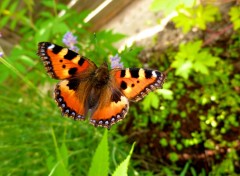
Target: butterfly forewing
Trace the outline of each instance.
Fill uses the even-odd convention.
[[[139,101],[151,91],[152,91],[158,88],[161,88],[165,79],[165,74],[162,73],[156,70],[151,70],[139,68],[128,68],[126,69],[115,69],[111,71],[111,76],[112,74],[115,79],[115,83],[116,83],[118,87],[129,100],[134,101]]]
[[[53,78],[58,79],[66,79],[70,78],[75,75],[79,74],[79,76],[86,77],[92,70],[96,69],[96,65],[85,57],[81,56],[75,52],[66,48],[62,47],[58,45],[47,42],[40,42],[38,46],[38,54],[41,58],[49,75]]]

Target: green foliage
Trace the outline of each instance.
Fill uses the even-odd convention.
[[[186,44],[181,44],[178,52],[175,57],[175,60],[173,61],[171,66],[176,69],[176,75],[182,76],[183,78],[188,79],[188,78],[192,71],[194,71],[198,72],[202,74],[209,74],[209,70],[211,66],[212,67],[216,66],[216,62],[220,59],[218,57],[214,56],[207,50],[201,49],[202,41],[197,41],[195,42],[190,42]]]
[[[92,159],[91,165],[89,171],[88,176],[92,176],[99,175],[106,176],[108,175],[109,161],[109,157],[108,140],[108,133],[107,129],[106,129],[103,136],[101,141],[98,146],[94,155]]]
[[[194,0],[186,0],[172,1],[156,0],[154,0],[151,5],[150,8],[153,12],[162,11],[167,15],[168,14],[175,10],[178,6],[185,5],[187,7],[192,7],[194,3]]]
[[[240,19],[239,21],[240,17],[240,6],[233,6],[235,7],[231,7],[230,12],[229,10],[230,19],[233,24],[234,28],[234,30],[236,30],[240,29]]]
[[[182,28],[183,32],[186,33],[190,31],[191,29],[195,27],[201,29],[201,30],[205,30],[207,26],[207,23],[215,21],[218,17],[219,19],[219,10],[217,7],[208,5],[209,6],[198,5],[200,6],[198,6],[194,8],[182,6],[179,6],[177,10],[178,14],[177,16],[172,19],[175,24],[177,28]]]

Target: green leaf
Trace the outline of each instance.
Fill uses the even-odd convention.
[[[173,68],[175,65],[179,65],[176,70],[176,75],[182,76],[183,78],[188,79],[190,73],[192,68],[192,63],[191,61],[177,60],[179,61],[174,61],[172,64]]]
[[[1,17],[0,24],[0,28],[4,27],[8,22],[10,18],[9,16],[3,16],[5,17]]]
[[[209,72],[209,67],[215,66],[217,61],[219,60],[219,58],[211,55],[211,53],[207,50],[201,49],[202,43],[203,42],[199,40],[194,42],[190,42],[184,45],[182,43],[180,46],[179,52],[176,54],[175,59],[172,63],[171,66],[176,69],[176,75],[182,76],[183,78],[187,79],[193,70],[194,71],[199,72],[203,74],[208,74]]]
[[[5,0],[1,1],[0,6],[0,14],[1,14],[3,10],[7,9],[7,6],[12,2],[7,0],[4,1]]]
[[[173,162],[179,161],[177,160],[179,159],[177,153],[173,152],[172,151],[169,155],[169,159]]]
[[[173,99],[173,91],[168,89],[158,89],[157,92],[158,93],[162,95],[164,99],[171,100]]]
[[[209,5],[207,6],[200,5],[195,8],[187,7],[183,5],[177,7],[177,9],[178,15],[172,19],[175,24],[177,28],[182,28],[183,32],[186,33],[190,31],[193,27],[196,27],[205,31],[207,23],[212,22],[220,15],[218,8],[214,6]]]
[[[168,142],[166,138],[161,138],[159,142],[161,145],[162,146],[164,147],[168,146]]]
[[[67,169],[68,165],[68,151],[67,147],[65,143],[63,143],[60,149],[60,153],[61,157],[63,160],[64,165]]]
[[[129,153],[126,159],[117,167],[112,176],[127,176],[128,167],[130,160],[135,144],[134,142]]]
[[[160,100],[159,99],[158,95],[152,92],[148,94],[149,95],[145,97],[142,103],[143,103],[143,111],[147,111],[148,110],[152,107],[156,109],[159,107]]]
[[[97,175],[102,176],[106,176],[108,175],[109,161],[109,157],[108,140],[108,130],[106,129],[103,136],[101,141],[98,146],[92,160],[90,169],[89,170],[88,176],[95,176]]]
[[[17,8],[18,2],[16,1],[13,3],[12,3],[9,9],[9,11],[13,14],[16,10],[16,6]]]
[[[231,22],[233,23],[233,27],[235,31],[236,30],[240,29],[240,19],[239,21],[240,17],[240,6],[235,6],[231,8],[229,13]]]

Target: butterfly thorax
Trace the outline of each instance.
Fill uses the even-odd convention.
[[[105,86],[106,86],[109,81],[109,72],[108,67],[106,63],[102,64],[99,68],[97,68],[93,76],[92,83],[94,88],[99,88],[99,89]]]

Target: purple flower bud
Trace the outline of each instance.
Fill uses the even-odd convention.
[[[120,62],[121,58],[117,53],[115,56],[111,56],[110,58],[111,66],[112,70],[114,68],[124,68],[123,64],[124,63]]]
[[[0,57],[2,58],[4,54],[2,53],[4,52],[0,52]]]
[[[74,33],[68,32],[64,35],[62,42],[63,41],[64,44],[68,47],[70,47],[68,48],[74,51],[77,52],[79,51],[79,48],[75,46],[74,46],[77,42],[77,37],[72,34]]]

